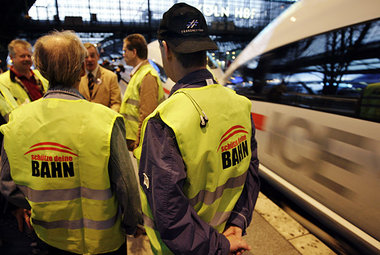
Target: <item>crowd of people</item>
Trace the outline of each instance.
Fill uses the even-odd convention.
[[[217,45],[210,39],[205,18],[199,10],[187,4],[177,2],[164,14],[157,33],[165,72],[175,83],[166,101],[159,75],[147,60],[147,42],[142,34],[130,34],[123,40],[123,56],[127,65],[133,67],[128,85],[122,99],[116,74],[99,65],[100,55],[97,48],[89,43],[83,43],[73,31],[53,32],[39,38],[34,45],[34,53],[29,42],[18,39],[12,41],[8,48],[12,64],[9,70],[0,75],[0,102],[2,121],[0,130],[3,135],[1,154],[0,189],[2,200],[2,213],[12,215],[22,232],[26,227],[44,247],[44,254],[127,254],[126,237],[148,237],[152,254],[240,254],[251,248],[242,237],[250,223],[260,187],[255,129],[251,114],[251,104],[248,99],[217,83],[207,68],[206,50],[217,50]],[[134,169],[132,160],[137,160],[139,169]],[[33,58],[36,69],[31,69]]]

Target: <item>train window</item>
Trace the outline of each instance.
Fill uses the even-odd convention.
[[[252,100],[260,100],[301,107],[380,122],[380,20],[375,20],[366,23],[354,25],[304,39],[276,49],[255,58],[238,69],[233,75],[233,79],[241,81],[232,85],[237,92],[245,95]]]

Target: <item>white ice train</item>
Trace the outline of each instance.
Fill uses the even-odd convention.
[[[249,43],[227,70],[224,78],[225,84],[251,99],[252,103],[252,111],[257,131],[261,176],[281,189],[284,193],[313,214],[322,222],[333,226],[365,254],[380,254],[380,82],[380,0],[302,0],[295,3],[285,11]],[[371,105],[366,105],[362,96],[368,85],[378,83],[371,100]],[[366,116],[365,111],[369,106],[376,113],[371,116]]]

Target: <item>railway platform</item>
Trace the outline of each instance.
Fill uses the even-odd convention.
[[[247,234],[244,238],[252,248],[251,251],[243,253],[246,255],[268,255],[272,254],[287,255],[332,255],[337,253],[332,250],[289,215],[270,200],[264,194],[260,193],[255,209],[252,221],[247,230]]]
[[[299,223],[264,195],[260,192],[251,223],[247,230],[247,235],[243,237],[251,247],[251,250],[244,253],[244,255],[332,255],[337,254],[312,234]],[[147,238],[134,239],[128,238],[128,254],[133,254],[152,255]]]

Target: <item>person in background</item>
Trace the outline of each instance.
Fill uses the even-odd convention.
[[[100,66],[98,63],[100,57],[97,48],[93,44],[89,43],[83,43],[88,52],[88,54],[85,61],[86,65],[86,76],[83,76],[79,85],[79,91],[88,101],[102,104],[112,109],[117,112],[119,111],[121,103],[121,96],[116,74],[109,70],[105,68]]]
[[[359,116],[364,119],[373,121],[380,122],[380,82],[376,83],[368,84],[363,90],[360,100]]]
[[[112,71],[113,73],[114,69],[113,65],[111,65],[111,63],[106,59],[102,62],[101,66],[107,69],[108,70]]]
[[[130,80],[123,98],[120,113],[125,117],[126,137],[129,150],[132,151],[138,146],[139,142],[141,124],[146,117],[164,100],[164,93],[158,73],[150,64],[147,58],[148,54],[147,43],[142,34],[132,34],[127,36],[124,40],[123,46],[124,58],[127,64],[133,67]]]
[[[0,84],[8,89],[11,93],[19,105],[22,104],[37,100],[42,97],[48,88],[48,83],[46,79],[42,77],[38,70],[32,70],[31,67],[33,65],[32,58],[32,48],[31,44],[24,40],[16,39],[10,42],[8,46],[9,56],[12,62],[12,65],[9,70],[1,74],[0,75]]]
[[[251,114],[251,102],[246,98],[237,94],[233,91],[216,83],[212,75],[206,68],[207,61],[206,50],[216,50],[217,46],[209,37],[207,25],[203,14],[195,8],[184,3],[174,4],[164,15],[159,27],[158,36],[165,73],[175,82],[168,99],[159,105],[154,112],[145,119],[142,126],[140,145],[134,152],[139,162],[139,176],[145,228],[155,254],[241,254],[251,247],[241,238],[251,221],[260,186],[258,172],[257,144],[255,138],[255,129]]]
[[[124,117],[104,105],[87,102],[78,91],[81,76],[85,75],[85,67],[84,63],[87,52],[77,35],[69,31],[51,33],[38,39],[36,43],[34,55],[36,66],[49,81],[50,87],[42,99],[15,109],[10,115],[9,122],[0,128],[5,137],[2,149],[0,180],[0,191],[6,199],[19,208],[18,218],[24,217],[28,226],[33,228],[39,239],[48,245],[49,254],[125,254],[126,250],[125,242],[127,234],[140,234],[139,227],[142,223],[141,207],[138,192],[138,185],[125,142]]]
[[[126,72],[125,71],[125,67],[121,64],[119,64],[115,70],[115,72],[118,78],[118,82],[123,81],[127,84],[128,84],[128,81],[127,81],[122,77],[122,73]]]

